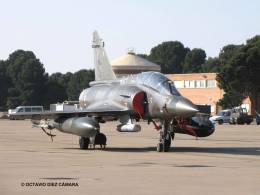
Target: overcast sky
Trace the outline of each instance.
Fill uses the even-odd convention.
[[[244,43],[249,38],[260,33],[260,1],[254,0],[247,1],[245,0],[175,0],[41,0],[8,0],[4,1],[0,0],[0,59],[7,59],[9,54],[17,49],[32,50],[44,65],[47,72],[51,73],[56,72],[65,72],[69,71],[74,72],[81,69],[88,68],[93,68],[93,52],[91,48],[92,31],[97,30],[106,43],[106,50],[111,61],[116,58],[127,52],[128,48],[133,47],[137,53],[144,53],[149,54],[151,48],[164,41],[175,40],[181,41],[186,47],[193,48],[201,48],[205,50],[208,56],[212,57],[217,56],[221,48],[229,43],[238,44]]]

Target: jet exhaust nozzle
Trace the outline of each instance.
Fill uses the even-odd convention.
[[[117,126],[117,131],[122,132],[137,132],[141,131],[141,126],[138,124],[121,124]]]

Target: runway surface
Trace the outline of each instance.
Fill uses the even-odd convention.
[[[200,194],[251,194],[260,194],[260,126],[254,125],[237,126],[227,125],[216,125],[216,132],[210,137],[197,140],[190,136],[177,134],[169,153],[157,153],[155,147],[158,141],[158,133],[150,126],[142,123],[142,131],[138,133],[120,133],[116,131],[116,123],[107,123],[102,125],[102,131],[107,135],[108,143],[106,150],[90,150],[84,151],[78,149],[78,137],[54,131],[57,135],[53,142],[39,129],[31,127],[30,121],[18,121],[0,120],[0,194],[45,194],[88,194],[92,195],[107,194],[168,194]]]

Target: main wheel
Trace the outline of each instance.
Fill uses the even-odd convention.
[[[168,132],[164,140],[163,147],[163,152],[168,152],[170,148],[171,144],[171,137],[169,133]]]
[[[163,150],[163,144],[161,142],[157,144],[157,152],[162,152]]]
[[[100,145],[101,148],[105,148],[106,146],[107,139],[105,135],[106,134],[100,133],[98,133],[97,135],[96,133],[94,145]]]
[[[175,134],[174,132],[170,132],[171,139],[174,140]]]
[[[242,125],[246,124],[245,123],[244,119],[242,118],[237,118],[237,124]]]
[[[80,149],[84,150],[88,149],[90,141],[90,139],[89,138],[81,137],[79,139],[79,143]]]
[[[218,123],[220,125],[224,124],[223,123],[223,120],[219,120]]]

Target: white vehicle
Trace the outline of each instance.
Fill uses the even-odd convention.
[[[8,112],[8,116],[11,121],[13,118],[12,119],[11,114],[18,113],[30,113],[43,112],[43,106],[19,106],[14,109],[9,109]],[[17,117],[16,118],[17,120]]]
[[[229,109],[225,110],[222,110],[217,113],[218,114],[209,118],[210,121],[215,124],[216,123],[220,124],[220,125],[224,123],[229,123],[230,121],[231,110]]]

